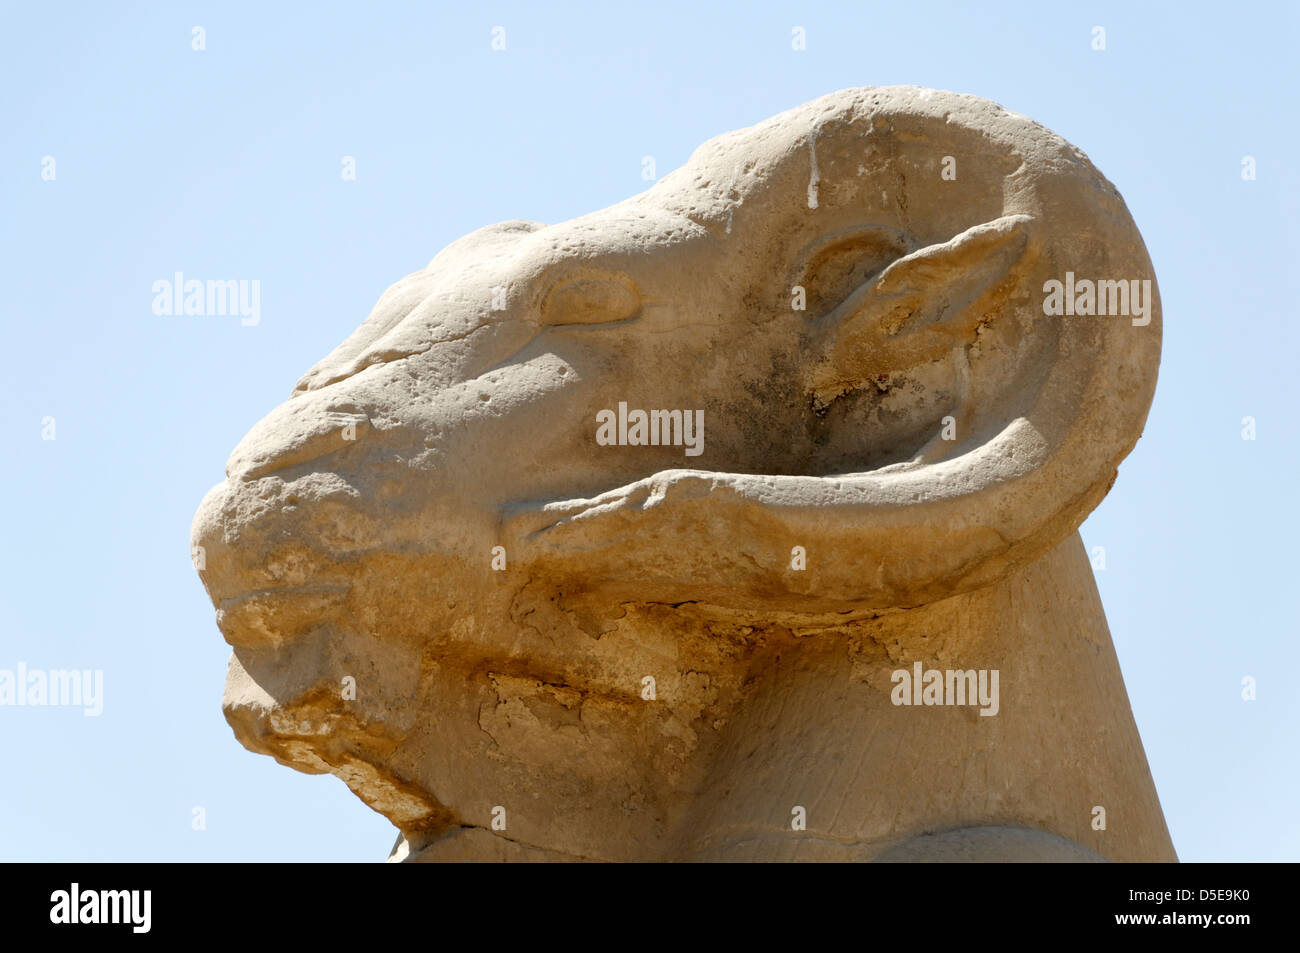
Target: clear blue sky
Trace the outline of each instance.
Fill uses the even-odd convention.
[[[96,719],[62,708],[0,707],[0,859],[383,859],[395,832],[332,777],[300,775],[238,746],[219,712],[228,653],[187,553],[190,518],[238,439],[364,318],[381,292],[463,233],[506,218],[559,222],[642,191],[642,156],[653,155],[662,176],[706,139],[843,87],[910,83],[977,94],[1038,120],[1082,148],[1123,193],[1152,254],[1165,309],[1164,364],[1146,433],[1107,499],[1082,528],[1086,545],[1107,550],[1098,582],[1144,744],[1181,859],[1299,860],[1300,650],[1297,646],[1297,262],[1300,258],[1295,4],[1085,4],[651,3],[613,10],[490,4],[468,12],[427,3],[313,3],[296,12],[262,3],[85,4],[4,3],[0,51],[0,260],[3,264],[2,496],[9,501],[0,549],[0,666],[103,669],[104,713]],[[261,281],[261,318],[155,316],[151,284],[174,274]],[[1242,677],[1257,678],[1257,701],[1241,700]],[[356,157],[356,182],[340,177],[342,156]],[[791,50],[792,27],[806,28],[807,50]],[[1256,418],[1257,440],[1242,440],[1242,417]],[[489,47],[495,25],[505,26],[506,51]],[[1106,28],[1106,51],[1092,50],[1093,26]],[[1242,181],[1245,155],[1256,158],[1257,179]],[[206,50],[192,50],[192,27],[204,27]],[[191,829],[193,807],[205,808],[206,830]],[[56,440],[42,440],[44,417],[55,417]],[[54,157],[55,179],[42,179],[43,157]]]

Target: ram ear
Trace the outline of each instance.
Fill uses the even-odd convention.
[[[815,394],[824,401],[843,391],[860,385],[878,375],[911,367],[943,357],[1002,306],[1015,285],[1020,263],[1030,258],[1031,219],[1024,215],[1010,215],[970,228],[946,242],[925,247],[899,258],[857,286],[829,311],[813,320],[814,350],[820,356],[811,364],[809,383]]]

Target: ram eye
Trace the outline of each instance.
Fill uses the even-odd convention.
[[[636,285],[628,276],[615,273],[585,273],[564,278],[546,294],[541,307],[540,317],[542,325],[555,327],[604,324],[622,321],[635,316],[641,308],[641,297]]]
[[[796,283],[805,289],[807,313],[813,317],[822,316],[836,307],[857,289],[881,273],[892,263],[910,252],[913,245],[902,231],[885,226],[865,226],[843,230],[826,237],[805,252]]]

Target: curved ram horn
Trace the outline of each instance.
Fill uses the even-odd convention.
[[[762,474],[686,469],[660,471],[588,498],[520,503],[506,513],[505,530],[526,561],[544,563],[547,576],[632,599],[815,611],[914,606],[990,583],[1061,542],[1105,495],[1141,432],[1154,390],[1162,334],[1159,302],[1147,249],[1117,192],[1078,150],[1040,126],[980,99],[948,96],[930,106],[916,90],[874,91],[830,116],[820,103],[809,104],[803,133],[789,115],[712,141],[655,188],[719,238],[786,255],[784,264],[750,249],[752,271],[797,268],[808,253],[780,244],[780,236],[798,233],[820,250],[869,220],[877,237],[844,246],[847,265],[831,268],[835,293],[818,296],[819,312],[783,318],[806,322],[800,370],[811,416],[873,382],[882,387],[920,367],[947,367],[952,381],[948,413],[916,421],[917,445],[892,447],[892,463],[845,472]],[[807,571],[791,571],[790,554],[795,545],[808,548]],[[716,191],[674,199],[688,181]],[[961,163],[956,182],[938,174],[947,159]],[[899,182],[893,199],[876,185],[882,178]],[[815,169],[818,202],[808,203],[810,169]],[[941,437],[946,421],[959,432]]]

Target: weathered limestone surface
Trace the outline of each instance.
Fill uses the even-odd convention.
[[[302,771],[334,773],[401,830],[393,860],[1175,860],[1077,526],[1106,493],[1143,427],[1156,382],[1162,319],[1149,257],[1120,195],[1078,150],[1032,121],[971,96],[899,87],[845,90],[709,142],[643,195],[558,226],[513,221],[474,232],[386,291],[368,319],[242,441],[194,519],[193,539],[231,656],[224,710],[241,743]],[[997,676],[993,701],[923,704],[898,684],[919,669]],[[674,410],[695,428],[649,443],[635,410]],[[1067,313],[1051,301],[1054,280],[1069,293]]]

